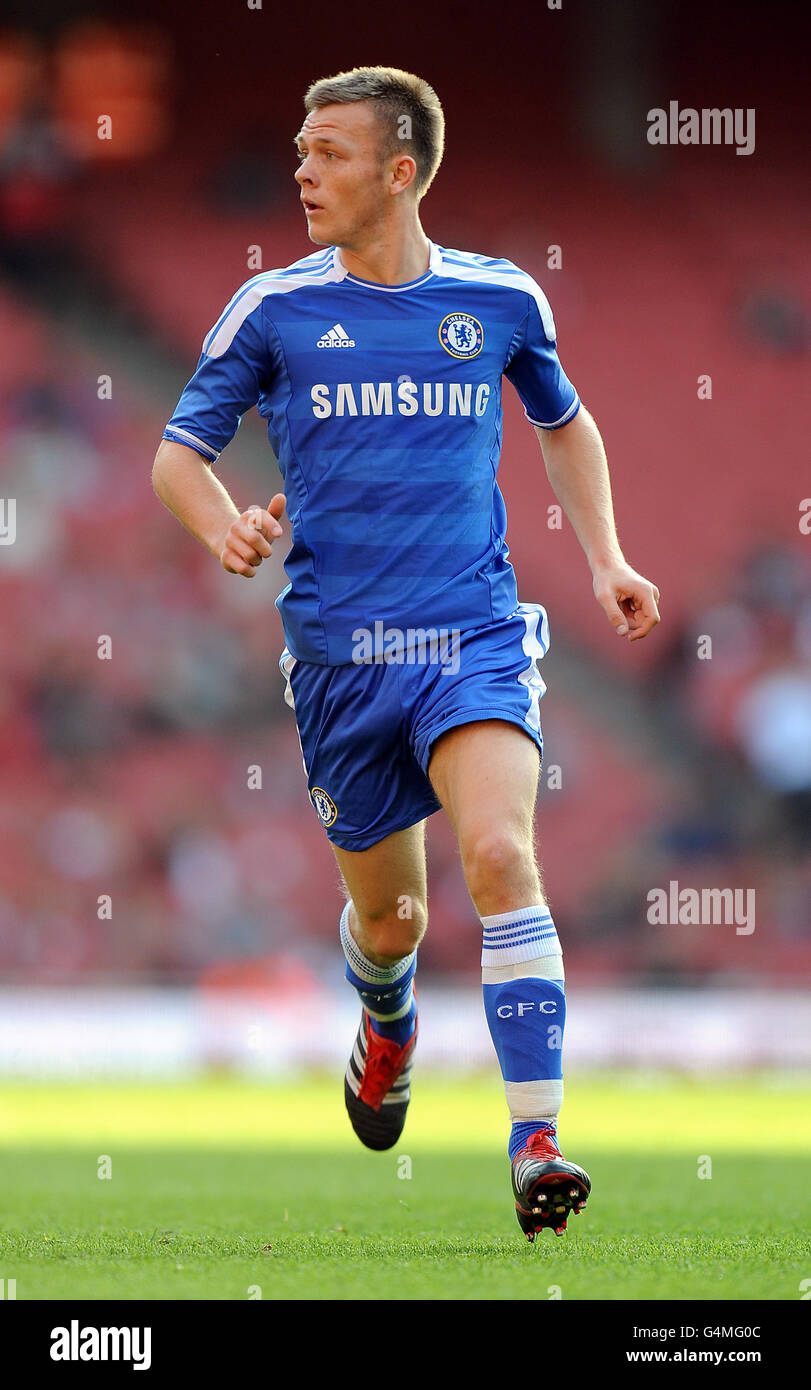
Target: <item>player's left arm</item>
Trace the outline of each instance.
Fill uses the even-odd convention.
[[[616,532],[607,459],[602,439],[593,417],[581,406],[573,420],[557,429],[536,428],[550,483],[581,544],[592,572],[594,594],[618,635],[634,641],[645,637],[660,621],[658,588],[629,566],[622,552]]]

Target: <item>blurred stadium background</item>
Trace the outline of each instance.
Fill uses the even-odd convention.
[[[388,62],[418,71],[436,85],[448,119],[445,163],[422,209],[427,234],[440,244],[511,257],[539,279],[556,311],[561,359],[606,437],[621,539],[630,562],[661,587],[663,625],[642,645],[618,644],[596,605],[572,527],[549,528],[551,495],[534,435],[507,385],[501,476],[521,597],[547,606],[552,632],[542,716],[547,751],[537,828],[551,904],[565,948],[570,1006],[568,1074],[580,1068],[775,1069],[796,1080],[811,1062],[811,536],[801,523],[811,484],[807,468],[811,197],[801,164],[805,129],[790,94],[803,90],[801,7],[768,13],[752,3],[500,7],[474,3],[390,8],[166,3],[10,2],[0,40],[0,494],[16,504],[16,538],[0,547],[4,671],[0,683],[0,1073],[7,1077],[196,1076],[215,1066],[261,1077],[312,1065],[342,1068],[357,1018],[337,943],[338,883],[331,852],[308,800],[295,729],[276,662],[284,640],[273,601],[285,582],[279,546],[252,586],[226,574],[162,507],[149,484],[153,454],[208,329],[244,279],[310,252],[292,175],[302,93],[313,78],[363,62]],[[447,823],[437,815],[429,826],[431,928],[421,951],[424,1067],[495,1067],[480,1005],[479,934]],[[647,144],[646,110],[668,105],[756,108],[756,152]],[[747,935],[728,925],[650,925],[647,894],[676,880],[681,887],[755,889],[756,928]],[[266,502],[279,485],[261,421],[252,411],[217,468],[239,506]],[[110,116],[112,139],[97,139],[98,116]],[[250,790],[247,769],[259,765],[264,785]],[[99,660],[99,637],[110,637],[111,660]]]

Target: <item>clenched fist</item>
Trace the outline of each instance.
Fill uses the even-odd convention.
[[[221,563],[227,571],[247,577],[253,577],[264,559],[270,556],[272,549],[272,541],[284,534],[279,521],[283,514],[286,502],[285,494],[278,493],[272,498],[266,509],[256,506],[251,506],[233,521],[227,533],[220,557]]]

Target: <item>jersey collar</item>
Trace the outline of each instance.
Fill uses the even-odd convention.
[[[396,293],[411,290],[429,280],[432,276],[440,273],[442,262],[442,252],[440,247],[429,239],[429,266],[427,271],[415,280],[396,285],[385,285],[364,280],[350,273],[344,264],[338,247],[333,247],[333,268],[336,275],[336,279],[386,293]]]

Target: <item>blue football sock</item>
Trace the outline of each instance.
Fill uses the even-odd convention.
[[[414,1023],[417,1016],[417,1005],[412,990],[410,1006],[407,1014],[395,1021],[389,1021],[370,1016],[370,1026],[379,1036],[395,1041],[401,1048],[411,1037],[414,1030]]]
[[[416,969],[416,950],[393,966],[382,967],[371,961],[363,953],[349,930],[349,903],[341,914],[340,935],[346,961],[346,978],[353,985],[369,1014],[370,1026],[378,1035],[395,1041],[400,1047],[412,1036],[417,1010],[413,989],[413,980]]]
[[[562,954],[554,923],[546,904],[542,903],[494,916],[483,917],[482,981],[486,1017],[501,1069],[512,1125],[508,1148],[511,1159],[525,1145],[530,1135],[547,1125],[555,1127],[563,1096],[562,1043],[566,1009]]]
[[[551,1127],[553,1137],[555,1137],[555,1126],[537,1120],[530,1121],[513,1121],[508,1149],[511,1161],[519,1151],[524,1148],[532,1134],[541,1129]]]

